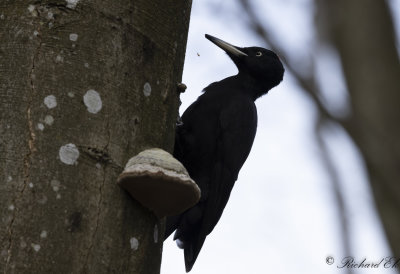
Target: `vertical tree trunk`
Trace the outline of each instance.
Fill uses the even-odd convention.
[[[394,254],[398,259],[400,256],[400,186],[399,182],[400,174],[400,130],[399,126],[400,114],[400,67],[392,21],[386,2],[371,0],[361,1],[347,0],[329,1],[317,0],[320,18],[327,26],[327,31],[340,55],[349,91],[351,96],[352,116],[345,126],[359,147],[365,159],[369,172],[371,184],[377,207]]]
[[[0,270],[4,273],[159,273],[163,238],[163,222],[133,200],[115,184],[116,179],[128,159],[145,148],[159,147],[171,152],[173,147],[174,129],[178,108],[176,85],[181,79],[191,5],[191,0],[133,0],[118,1],[72,0],[22,1],[0,2],[0,202],[1,218],[0,229],[1,241]]]

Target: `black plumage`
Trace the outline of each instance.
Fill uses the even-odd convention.
[[[274,52],[260,47],[239,48],[207,34],[208,39],[224,50],[236,65],[238,69],[238,74],[211,84],[204,89],[204,93],[191,105],[187,109],[182,116],[182,123],[177,126],[175,142],[174,155],[187,169],[190,175],[201,189],[201,199],[196,205],[179,215],[167,218],[165,239],[176,229],[174,237],[180,247],[184,249],[186,271],[190,272],[207,236],[213,229],[219,220],[225,207],[239,172],[251,149],[256,132],[257,124],[257,111],[254,101],[280,83],[283,79],[284,69],[280,60]]]

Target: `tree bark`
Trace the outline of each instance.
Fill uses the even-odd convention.
[[[1,224],[0,271],[4,273],[159,273],[163,239],[164,223],[136,202],[116,185],[116,179],[129,158],[146,148],[159,147],[171,152],[173,148],[174,132],[179,102],[176,85],[181,80],[191,6],[191,0],[120,1],[70,0],[20,1],[2,1],[0,5],[0,196]]]
[[[394,254],[398,259],[400,256],[400,186],[399,182],[400,174],[400,130],[399,126],[400,114],[399,104],[400,100],[400,69],[399,58],[396,48],[396,41],[390,14],[386,1],[367,0],[362,2],[345,0],[329,1],[318,0],[319,22],[324,24],[326,28],[324,29],[339,52],[349,92],[351,97],[352,116],[343,124],[358,146],[364,157],[369,173],[370,180],[378,211],[380,215],[390,244]]]

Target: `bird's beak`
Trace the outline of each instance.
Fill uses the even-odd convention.
[[[231,54],[238,57],[244,56],[248,56],[246,53],[242,52],[239,48],[224,41],[220,39],[207,34],[205,34],[205,37],[212,42],[225,51],[226,53]]]

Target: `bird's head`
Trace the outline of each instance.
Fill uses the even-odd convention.
[[[283,80],[284,68],[278,56],[273,51],[259,47],[245,47],[243,48],[232,45],[222,40],[207,34],[206,33],[205,37],[224,50],[236,65],[239,71],[239,75],[255,88],[257,88],[260,96],[268,92],[272,88],[278,85]]]

